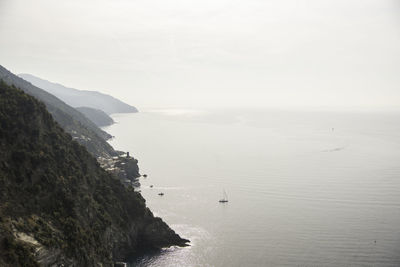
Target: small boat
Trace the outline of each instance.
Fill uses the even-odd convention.
[[[224,203],[228,202],[228,198],[226,193],[224,189],[223,191],[223,195],[222,199],[219,200],[220,203]]]
[[[165,193],[161,192],[157,195],[163,196],[164,194]]]
[[[141,175],[145,178],[147,177],[147,174],[145,174]]]
[[[150,188],[153,188],[153,185],[150,185]]]

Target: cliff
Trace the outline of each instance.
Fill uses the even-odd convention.
[[[130,169],[134,168],[135,172],[125,170],[128,165],[118,166],[114,166],[120,162],[121,162],[122,158],[114,159],[122,153],[114,150],[107,142],[106,140],[112,136],[102,130],[89,119],[76,109],[66,104],[56,97],[15,75],[0,65],[0,78],[10,85],[14,84],[26,93],[35,97],[42,101],[46,106],[47,110],[51,113],[53,117],[65,131],[71,135],[74,140],[86,147],[89,152],[99,160],[108,162],[108,168],[113,175],[121,179],[121,181],[131,180],[134,185],[138,184],[136,178],[140,176],[136,159],[130,159]]]
[[[146,206],[143,197],[131,187],[125,187],[113,176],[102,169],[94,157],[59,126],[47,111],[45,105],[20,90],[0,82],[0,266],[58,266],[62,263],[66,266],[112,266],[113,261],[123,261],[143,251],[176,245],[185,246],[188,241],[181,238],[159,218],[154,217],[152,213]]]

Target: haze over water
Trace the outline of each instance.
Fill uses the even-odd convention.
[[[115,137],[110,143],[117,149],[130,151],[138,159],[142,174],[148,174],[147,179],[141,178],[141,191],[152,211],[168,223],[182,236],[191,240],[192,247],[168,249],[159,254],[145,257],[134,264],[140,266],[389,266],[400,266],[400,119],[399,114],[379,113],[333,113],[291,112],[268,110],[196,110],[154,109],[135,114],[117,114],[112,117],[119,122],[105,129]],[[227,191],[229,203],[219,204],[223,188]],[[166,193],[161,198],[159,192]]]

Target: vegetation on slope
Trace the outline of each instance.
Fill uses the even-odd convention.
[[[105,141],[112,136],[103,131],[81,113],[75,109],[69,106],[56,97],[20,78],[1,66],[0,67],[0,78],[9,85],[14,85],[24,91],[24,92],[37,98],[43,102],[53,117],[64,129],[66,131],[73,136],[75,140],[87,147],[89,152],[96,156],[101,156],[105,157],[116,156],[117,152]]]
[[[125,259],[141,251],[173,245],[185,245],[187,240],[182,239],[176,234],[159,218],[155,218],[146,206],[143,197],[131,188],[126,188],[117,180],[101,168],[95,158],[91,155],[56,123],[43,104],[15,87],[10,87],[1,81],[0,86],[0,266],[30,266],[60,264],[71,266],[97,266],[100,262],[105,266],[111,266],[113,261]]]

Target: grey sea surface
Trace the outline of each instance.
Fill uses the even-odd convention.
[[[150,209],[164,220],[180,235],[191,240],[191,246],[186,248],[169,248],[152,255],[147,255],[132,263],[131,266],[400,266],[400,114],[380,113],[297,112],[270,110],[207,110],[183,109],[149,109],[136,114],[116,114],[112,117],[117,123],[104,129],[116,137],[109,142],[117,149],[129,152],[138,159],[142,174],[147,174],[148,178],[141,178],[141,191]],[[224,189],[228,194],[229,203],[219,203]]]

